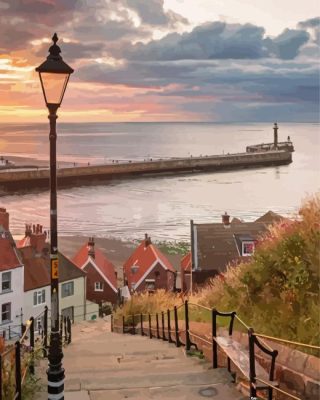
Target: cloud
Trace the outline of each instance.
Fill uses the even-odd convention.
[[[164,0],[147,0],[149,1],[141,0],[126,0],[127,6],[136,12],[140,18],[142,23],[151,25],[156,26],[165,26],[174,27],[179,24],[188,24],[188,20],[180,15],[169,10],[167,11],[164,10]]]
[[[136,60],[171,60],[194,59],[202,60],[217,59],[257,59],[267,57],[277,57],[283,59],[292,59],[296,57],[301,46],[307,42],[309,38],[308,32],[301,30],[292,30],[287,29],[282,33],[273,39],[266,37],[264,28],[249,24],[229,24],[222,22],[211,22],[199,26],[195,28],[190,32],[181,34],[173,33],[168,35],[162,39],[145,44],[140,43],[128,49],[128,58]]]

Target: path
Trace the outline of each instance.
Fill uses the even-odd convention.
[[[122,399],[139,400],[192,400],[210,398],[218,400],[241,400],[245,398],[237,391],[227,371],[223,369],[212,370],[208,363],[195,357],[186,356],[183,349],[159,340],[135,335],[124,335],[110,332],[110,324],[102,319],[94,322],[83,322],[73,326],[73,341],[64,351],[64,359],[63,364],[66,371],[65,386],[65,400],[118,400]],[[39,394],[35,400],[43,400],[47,398],[45,392]]]

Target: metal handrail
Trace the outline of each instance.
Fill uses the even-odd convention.
[[[279,392],[288,396],[295,400],[302,400],[302,399],[295,396],[273,385],[269,382],[267,382],[260,378],[256,377],[255,378],[255,379],[264,384]]]
[[[271,340],[277,341],[294,345],[304,347],[320,350],[320,346],[312,345],[307,344],[298,342],[292,341],[285,339],[278,338],[262,334],[254,333],[255,336],[260,337]]]
[[[208,307],[198,304],[194,303],[190,303],[190,302],[187,304],[194,306],[196,306],[200,308],[204,309],[208,311],[211,311],[212,309]]]
[[[189,330],[189,334],[208,344],[211,345],[212,345],[212,340],[211,342],[208,340],[200,336],[199,336],[193,332]]]

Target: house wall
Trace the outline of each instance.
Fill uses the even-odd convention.
[[[87,274],[87,288],[86,286],[87,294],[87,299],[93,302],[98,303],[105,302],[109,302],[116,305],[118,297],[117,294],[109,285],[103,278],[96,269],[90,262],[84,269]],[[95,282],[104,282],[104,287],[103,291],[95,291]]]
[[[24,322],[30,318],[32,315],[35,319],[35,317],[44,311],[44,307],[47,305],[49,309],[50,307],[50,301],[51,297],[50,292],[50,285],[48,285],[37,289],[31,290],[24,292],[23,313],[23,320]],[[33,300],[34,292],[39,291],[44,289],[45,291],[45,302],[46,303],[35,306],[33,304]]]
[[[60,301],[59,306],[60,310],[70,307],[74,307],[74,321],[80,321],[84,319],[86,299],[85,291],[86,279],[85,277],[80,277],[75,279],[59,283],[59,293]],[[63,284],[72,281],[74,282],[74,294],[63,298],[61,296],[62,292],[61,288]]]
[[[86,313],[86,319],[90,319],[93,314],[98,315],[98,309],[97,305],[87,302],[85,296],[86,277],[80,277],[73,280],[74,284],[74,295],[61,298],[62,289],[61,288],[63,283],[69,282],[72,280],[59,283],[59,313],[63,309],[70,307],[74,307],[74,321],[80,321],[85,318],[84,314]],[[51,307],[51,289],[50,285],[24,292],[23,303],[23,320],[24,322],[32,316],[35,317],[44,311],[45,306]],[[45,289],[45,303],[35,306],[33,304],[33,300],[34,292]]]
[[[2,309],[2,304],[7,303],[11,303],[11,321],[8,323],[2,323],[1,314],[0,315],[0,335],[3,330],[7,330],[10,325],[10,330],[15,332],[20,333],[21,317],[21,308],[23,308],[23,288],[24,270],[24,266],[16,268],[9,270],[0,272],[0,314]],[[11,292],[1,292],[2,288],[2,274],[11,271]]]
[[[141,292],[147,290],[145,279],[154,279],[155,281],[155,290],[160,289],[164,289],[168,291],[173,291],[174,289],[175,278],[175,274],[169,270],[165,270],[161,264],[157,263],[156,265],[144,279],[143,281],[138,287],[135,291],[137,292]],[[159,273],[158,277],[157,273]]]
[[[191,275],[189,272],[185,272],[183,268],[181,268],[181,292],[186,293],[187,293],[190,291],[191,283]]]

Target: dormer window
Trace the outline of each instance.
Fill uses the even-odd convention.
[[[254,253],[255,245],[254,241],[242,241],[242,256],[250,256]]]

